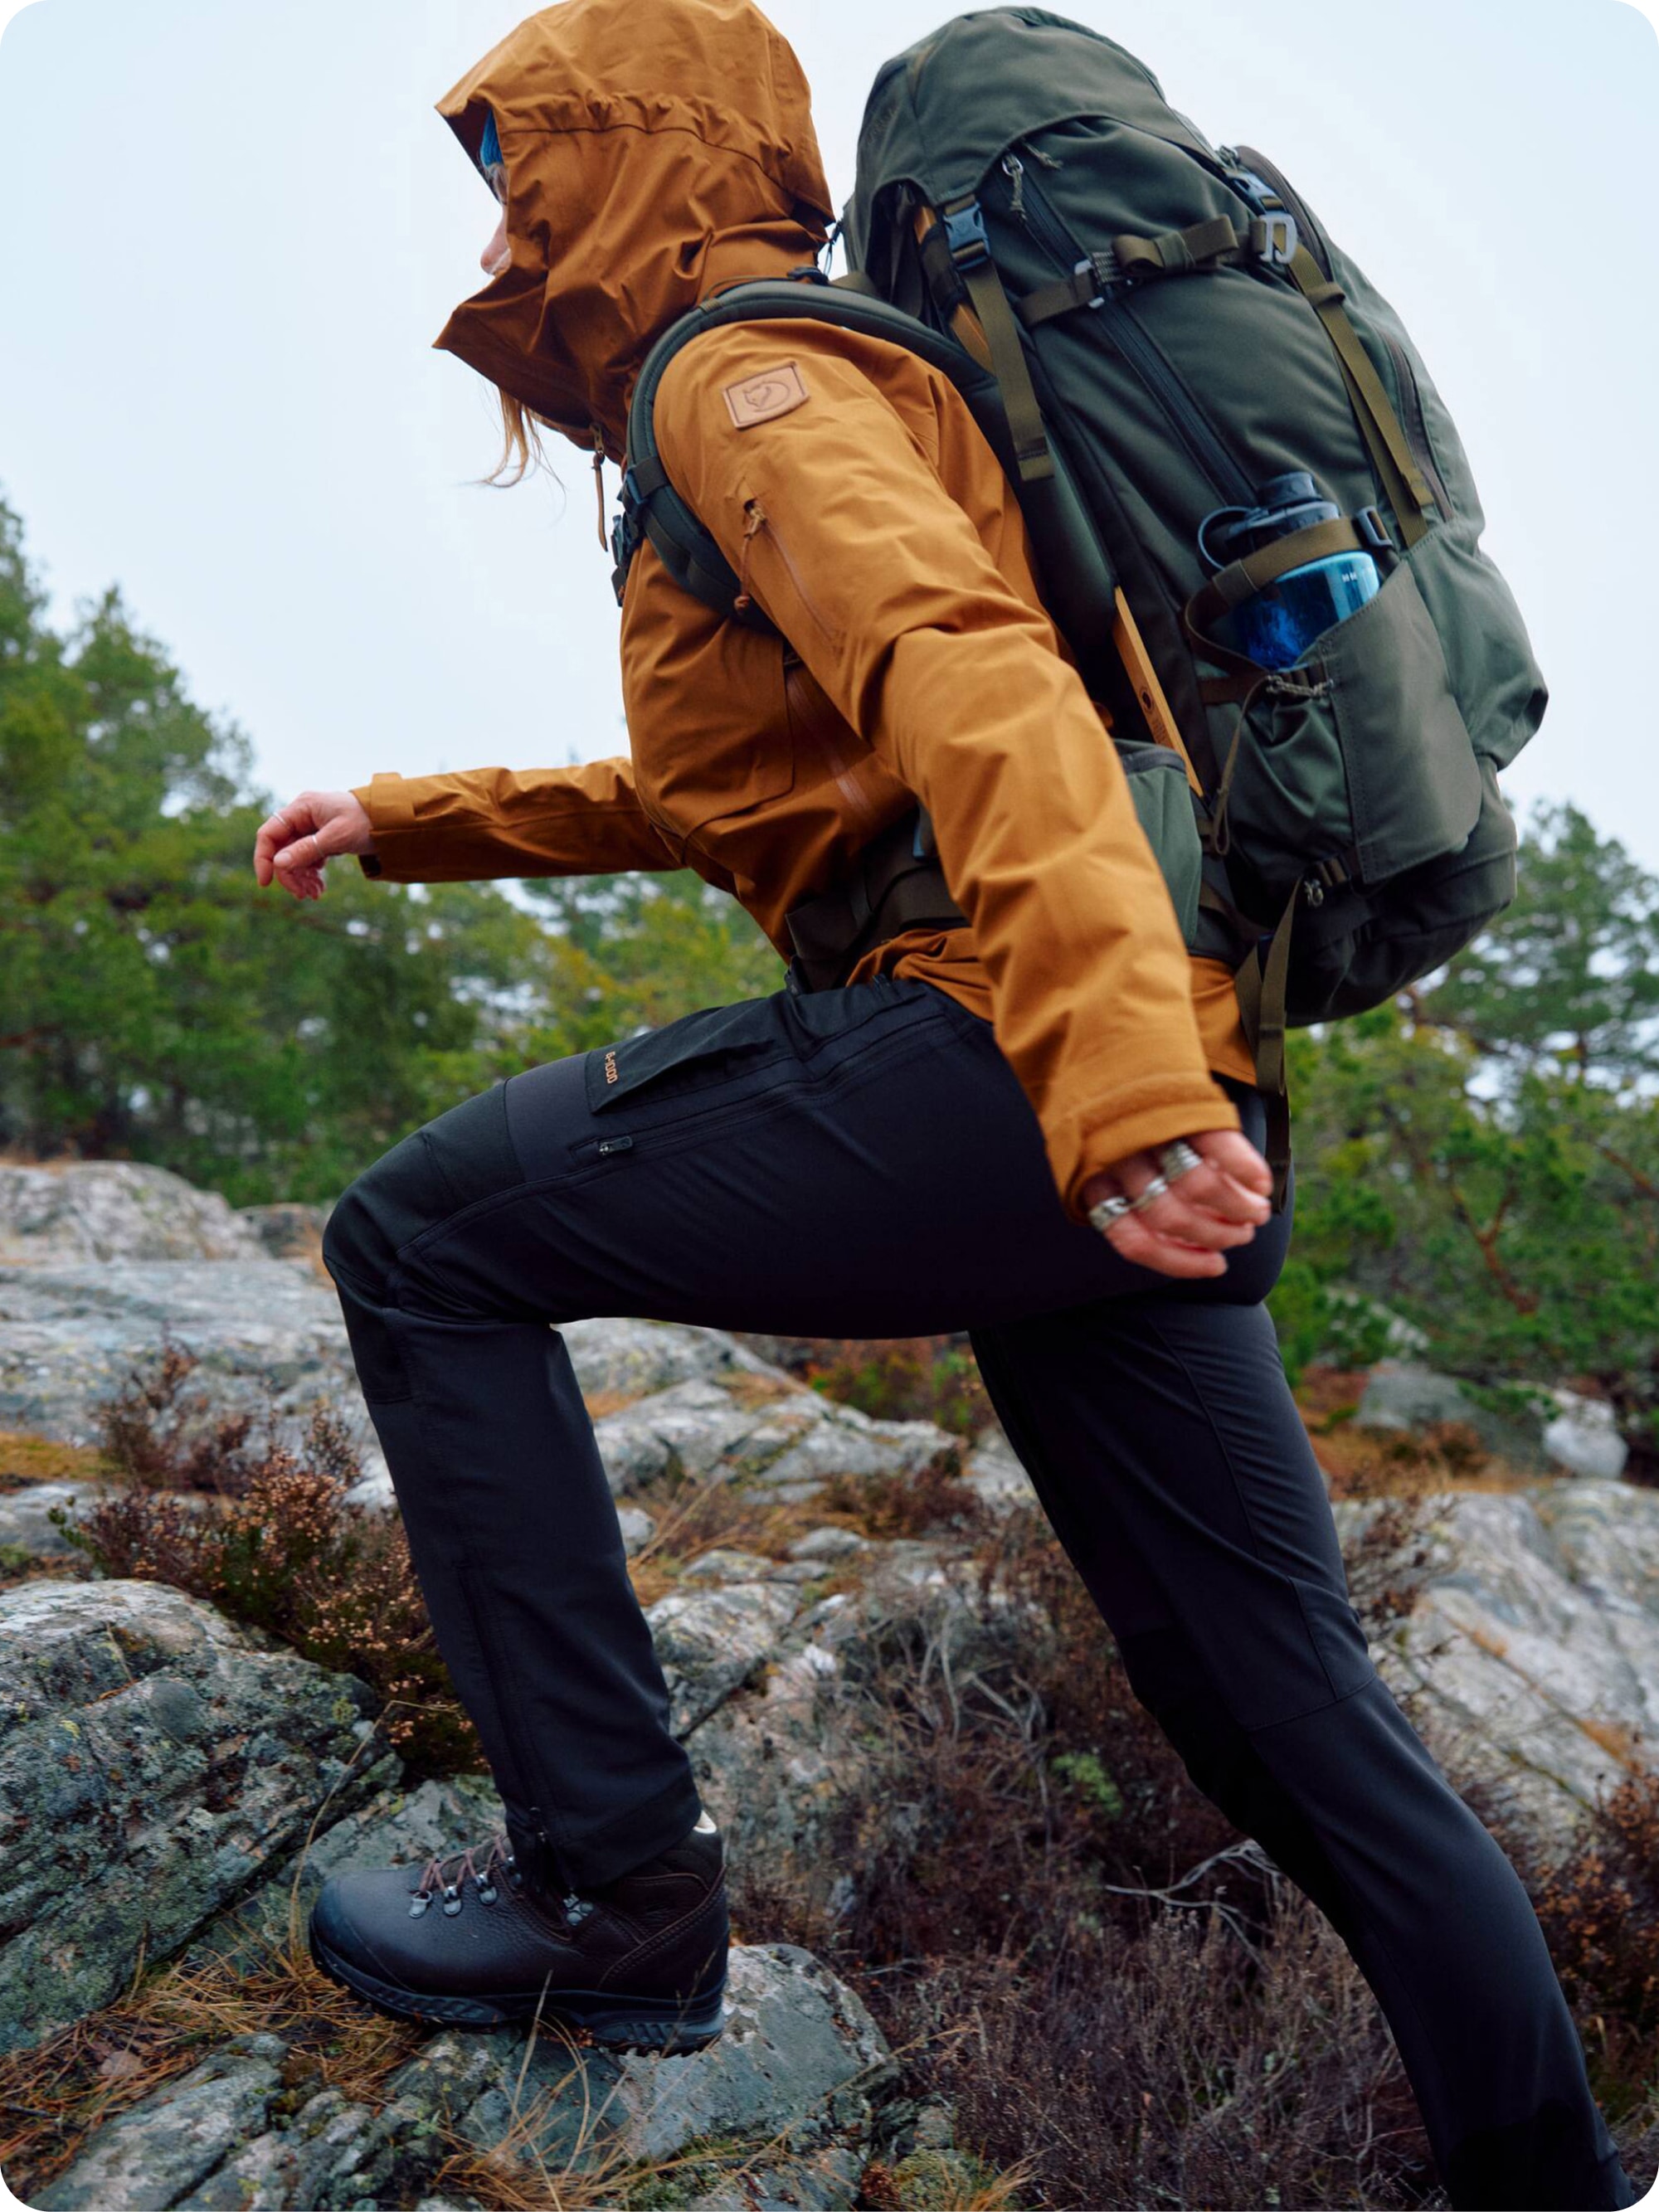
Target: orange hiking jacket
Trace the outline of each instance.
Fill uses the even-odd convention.
[[[1238,1121],[1211,1070],[1254,1079],[1229,971],[1189,957],[1111,743],[1037,598],[1020,511],[1000,465],[948,379],[896,346],[808,322],[712,331],[683,350],[663,380],[656,415],[659,447],[672,477],[787,642],[719,617],[672,583],[648,544],[635,556],[623,611],[620,653],[631,757],[526,773],[492,769],[412,779],[382,774],[357,792],[374,830],[368,872],[401,881],[690,868],[738,899],[787,958],[787,910],[844,877],[859,847],[921,800],[967,928],[909,932],[869,953],[853,973],[921,975],[987,1017],[1041,1121],[1058,1191],[1076,1218],[1085,1180],[1134,1150]],[[629,395],[650,343],[702,295],[740,278],[783,276],[814,258],[830,213],[803,76],[790,49],[748,0],[569,0],[522,23],[440,106],[471,155],[493,112],[507,170],[510,265],[456,312],[438,341],[586,449],[622,459]]]

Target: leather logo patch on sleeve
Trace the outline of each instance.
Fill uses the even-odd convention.
[[[723,397],[734,426],[739,430],[778,418],[805,404],[810,396],[797,363],[791,360],[723,389]]]

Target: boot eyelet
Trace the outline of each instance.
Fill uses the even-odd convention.
[[[424,1915],[431,1901],[429,1895],[422,1891],[413,1893],[408,1917],[417,1919]]]
[[[443,1892],[443,1911],[447,1917],[455,1917],[461,1911],[462,1905],[459,1892],[456,1886],[446,1884]]]
[[[493,1905],[496,1901],[498,1893],[495,1885],[480,1883],[477,1888],[477,1893],[480,1902],[485,1905]]]

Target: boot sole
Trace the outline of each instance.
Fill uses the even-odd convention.
[[[418,1993],[386,1981],[343,1959],[312,1930],[308,1939],[312,1960],[324,1976],[392,2017],[415,2022],[483,2031],[541,2016],[583,2029],[606,2049],[674,2055],[700,2051],[717,2039],[723,2027],[724,1974],[715,1990],[690,2001],[635,1997],[619,1993],[561,1990],[499,1994],[487,1998]]]

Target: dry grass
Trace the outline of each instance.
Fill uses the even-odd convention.
[[[866,1665],[825,1699],[826,1739],[848,1741],[843,1794],[809,1860],[738,1861],[742,1923],[814,1948],[859,1988],[896,2044],[907,2046],[906,2095],[950,2098],[959,2114],[957,2139],[989,2176],[1019,2175],[1018,2201],[1030,2206],[1351,2204],[1401,2207],[1438,2202],[1415,2106],[1376,2003],[1345,1948],[1321,1917],[1192,1785],[1158,1724],[1138,1702],[1089,1597],[1036,1513],[1022,1513],[981,1532],[961,1570],[974,1618],[958,1626],[949,1664],[924,1628],[898,1623]],[[880,2155],[869,2203],[927,2203],[893,2195],[906,2160]]]
[[[19,1432],[0,1431],[0,1492],[13,1491],[27,1484],[75,1480],[99,1480],[109,1472],[103,1454],[97,1447],[76,1446]]]
[[[94,2130],[201,2062],[210,2049],[228,2038],[259,2033],[279,2036],[291,2046],[283,2077],[292,2104],[330,2087],[358,2101],[378,2101],[388,2078],[423,2044],[427,2031],[383,2019],[317,1972],[301,1944],[263,1945],[252,1962],[226,1958],[194,1967],[172,1965],[137,1982],[126,1997],[65,2029],[36,2049],[0,2057],[0,2170],[26,2202],[69,2165]]]
[[[690,1481],[665,1476],[631,1494],[628,1502],[650,1513],[656,1523],[651,1538],[629,1564],[630,1578],[640,1603],[647,1607],[676,1586],[688,1567],[703,1555],[716,1550],[738,1550],[778,1560],[787,1558],[790,1546],[810,1529],[830,1522],[857,1526],[852,1512],[827,1508],[821,1498],[803,1503],[782,1501],[751,1494],[740,1484]]]
[[[1419,1431],[1394,1434],[1357,1427],[1354,1423],[1367,1379],[1367,1370],[1339,1369],[1315,1364],[1304,1370],[1295,1395],[1316,1457],[1335,1497],[1413,1494],[1430,1490],[1504,1492],[1528,1487],[1540,1478],[1491,1453],[1470,1425],[1455,1422],[1435,1423]]]

